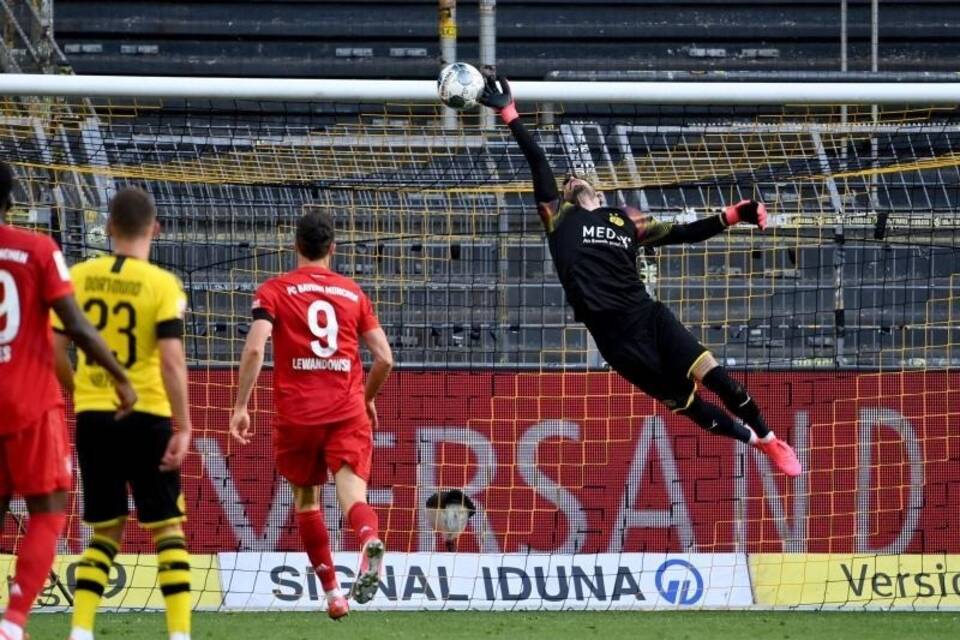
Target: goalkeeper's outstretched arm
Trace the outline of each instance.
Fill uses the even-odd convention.
[[[659,246],[675,244],[690,244],[704,241],[741,222],[750,222],[762,230],[767,227],[767,212],[764,204],[748,200],[744,200],[725,208],[721,213],[688,223],[678,224],[659,222],[634,207],[624,207],[626,212],[637,228],[638,241],[645,246]]]
[[[558,209],[560,195],[556,183],[556,179],[545,153],[522,123],[520,119],[506,78],[501,76],[495,77],[488,75],[486,86],[480,99],[481,103],[498,112],[499,116],[510,129],[530,167],[533,181],[534,195],[542,222],[547,230],[551,229],[554,217]]]
[[[553,230],[560,202],[560,196],[555,177],[546,155],[519,119],[508,81],[502,76],[497,76],[487,73],[485,87],[479,99],[480,103],[496,111],[505,124],[509,126],[531,169],[535,198],[540,216],[545,228],[549,232]],[[720,214],[685,224],[670,224],[658,222],[634,208],[626,206],[625,210],[636,226],[638,240],[642,245],[653,246],[702,242],[741,222],[755,223],[761,230],[767,226],[767,212],[764,204],[748,200],[744,200],[725,208]]]
[[[555,176],[550,166],[545,153],[540,147],[518,117],[512,120],[508,125],[530,166],[533,181],[534,195],[541,218],[547,228],[558,209],[559,197]]]

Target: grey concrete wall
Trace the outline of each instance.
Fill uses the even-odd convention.
[[[56,0],[56,34],[79,73],[190,74],[295,77],[374,77],[433,78],[438,64],[436,0],[352,1],[200,0],[176,1]],[[579,1],[502,0],[498,4],[498,64],[516,78],[541,78],[551,70],[640,69],[839,70],[840,0],[738,1],[699,0]],[[960,3],[946,0],[882,1],[880,14],[881,70],[956,70],[960,49]],[[869,69],[869,1],[850,0],[850,69]],[[477,60],[477,2],[459,2],[460,59]]]

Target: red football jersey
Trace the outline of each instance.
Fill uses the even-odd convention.
[[[60,251],[49,237],[0,224],[0,436],[30,426],[51,408],[63,402],[61,390],[55,376],[50,310],[54,301],[73,292],[68,268]]]
[[[303,267],[266,281],[258,290],[253,301],[253,318],[270,320],[273,325],[274,376],[273,381],[277,425],[307,426],[321,425],[354,417],[365,411],[362,367],[359,348],[361,335],[380,326],[368,297],[353,280],[322,267]]]

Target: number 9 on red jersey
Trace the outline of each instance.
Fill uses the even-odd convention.
[[[274,324],[272,333],[274,361],[273,386],[277,426],[318,426],[354,417],[365,413],[362,366],[360,356],[360,338],[366,333],[379,327],[371,302],[353,280],[322,267],[306,266],[268,280],[257,291],[253,304],[254,320],[266,320]]]

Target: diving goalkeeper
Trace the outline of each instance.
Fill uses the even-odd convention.
[[[498,113],[503,122],[508,125],[531,168],[535,198],[559,279],[577,320],[584,323],[609,365],[628,381],[675,412],[686,416],[708,432],[736,439],[761,449],[785,475],[793,477],[801,474],[801,466],[792,448],[769,429],[752,397],[686,329],[666,306],[650,297],[637,274],[636,263],[641,247],[702,242],[743,221],[765,228],[767,215],[764,204],[746,200],[725,208],[722,213],[686,224],[661,223],[631,207],[605,207],[592,185],[580,177],[568,176],[559,191],[546,155],[520,121],[506,78],[489,76],[480,102]],[[728,413],[697,395],[695,379],[719,396],[728,410],[745,424],[738,423]]]

